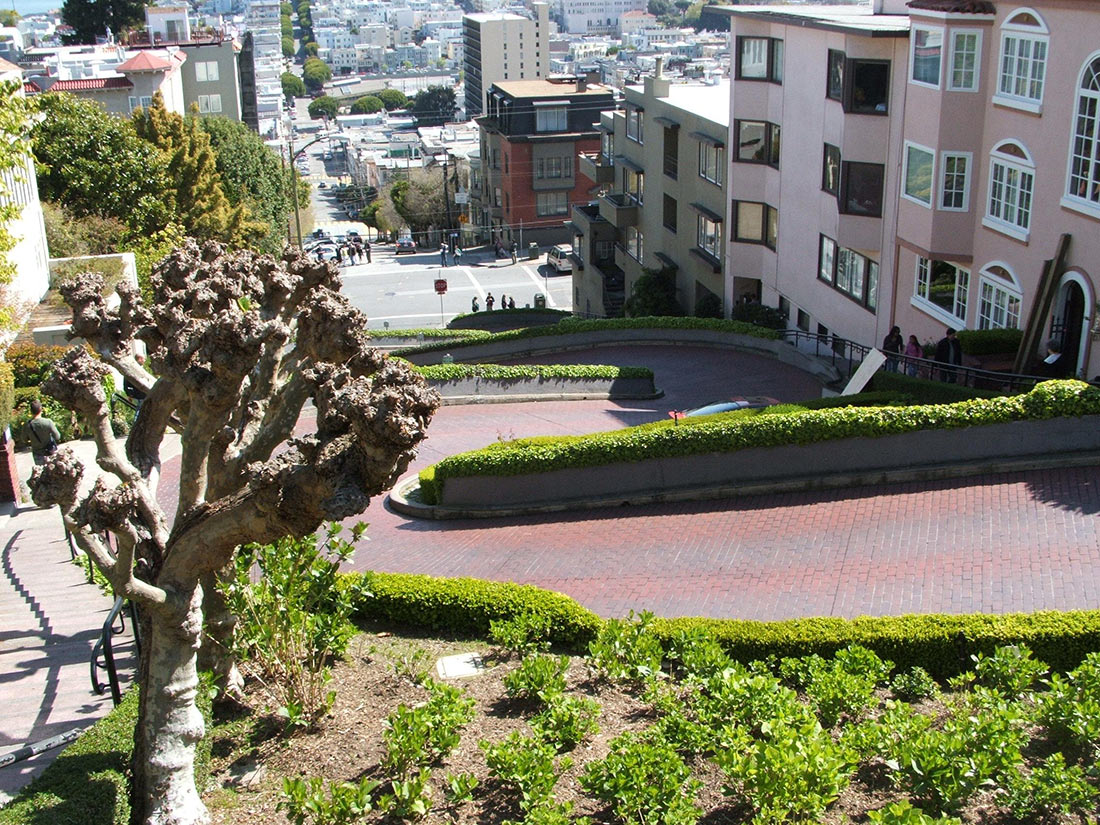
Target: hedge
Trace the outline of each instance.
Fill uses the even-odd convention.
[[[776,340],[780,337],[778,331],[739,321],[690,317],[648,317],[588,320],[569,317],[554,325],[532,327],[496,333],[474,341],[431,343],[420,347],[395,350],[396,355],[407,355],[444,349],[455,349],[464,346],[541,337],[548,337],[607,330],[656,329],[675,329],[704,330],[745,335],[768,340]]]
[[[36,387],[44,381],[52,370],[54,364],[68,352],[70,346],[47,346],[31,344],[18,344],[8,349],[5,356],[13,371],[15,387],[20,388]]]
[[[371,330],[370,335],[374,338],[426,338],[454,340],[481,340],[491,337],[491,333],[481,330],[443,329],[437,328],[412,328],[408,329]]]
[[[666,422],[578,436],[530,438],[503,443],[449,457],[420,472],[420,496],[427,505],[441,501],[442,486],[447,478],[463,476],[511,476],[662,458],[733,452],[744,448],[807,444],[853,437],[872,437],[934,429],[949,429],[1004,422],[1100,414],[1100,389],[1079,381],[1046,381],[1025,395],[964,401],[954,404],[896,407],[846,407],[786,414],[714,415],[674,423]]]
[[[363,590],[355,609],[357,620],[409,626],[446,634],[484,638],[488,635],[490,622],[532,612],[551,617],[553,642],[570,649],[582,649],[596,634],[601,624],[600,618],[566,595],[528,585],[463,578],[441,578],[412,574],[365,572],[345,574],[342,584],[357,586],[363,581]]]
[[[1023,330],[1001,328],[982,330],[960,330],[957,334],[963,353],[974,356],[984,355],[1016,353],[1023,338]]]
[[[992,398],[1004,396],[1006,393],[993,390],[984,390],[940,381],[919,378],[883,370],[879,370],[873,377],[870,386],[876,391],[890,391],[911,396],[920,404],[948,404],[978,398]]]
[[[138,718],[138,688],[128,690],[120,705],[81,734],[75,742],[64,749],[42,774],[19,792],[14,800],[0,810],[0,825],[25,825],[29,823],[87,823],[128,825],[130,816],[129,791],[129,771],[135,726]],[[208,783],[211,769],[211,737],[204,737],[197,749],[195,763],[196,784],[201,790]],[[211,692],[208,685],[198,693],[199,706],[209,731],[211,718]]]
[[[4,432],[11,420],[14,407],[14,400],[15,396],[13,374],[11,365],[5,361],[0,361],[0,433]]]
[[[41,393],[38,387],[21,387],[14,390],[13,416],[10,422],[12,434],[17,448],[29,448],[30,444],[25,433],[25,424],[31,419],[30,402],[35,399],[40,400],[43,406],[43,415],[53,421],[58,429],[62,443],[83,437],[83,422],[78,415],[62,405],[52,397]]]
[[[773,657],[818,655],[827,656],[852,643],[861,644],[894,661],[899,670],[919,665],[941,680],[970,668],[970,654],[990,653],[999,645],[1026,643],[1038,657],[1057,671],[1073,670],[1088,653],[1100,649],[1100,611],[1046,611],[1029,614],[911,615],[847,619],[831,617],[796,619],[770,622],[711,618],[657,618],[652,630],[665,644],[678,633],[700,627],[713,635],[734,659],[745,662]],[[583,652],[604,621],[566,595],[531,586],[463,578],[441,578],[410,574],[369,572],[345,574],[345,583],[356,585],[365,578],[365,591],[356,608],[359,620],[425,630],[456,637],[486,638],[490,622],[529,613],[549,616],[553,643],[573,652]]]
[[[477,377],[489,380],[502,381],[532,379],[555,379],[562,378],[604,380],[635,378],[653,378],[652,370],[642,367],[580,364],[520,365],[471,364],[454,363],[414,367],[426,380],[446,381]]]

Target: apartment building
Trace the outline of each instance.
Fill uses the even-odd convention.
[[[571,34],[615,34],[619,32],[621,16],[633,12],[645,12],[648,0],[561,0],[561,10],[564,30]]]
[[[486,112],[488,91],[494,83],[540,79],[548,76],[550,61],[549,38],[549,4],[544,2],[534,2],[530,6],[531,17],[502,12],[468,14],[463,17],[465,96],[467,116],[472,118]]]
[[[726,245],[726,165],[728,80],[674,84],[663,72],[659,60],[655,75],[645,77],[643,85],[625,87],[622,111],[605,112],[600,119],[601,143],[599,151],[580,157],[580,172],[595,181],[600,190],[597,199],[573,207],[571,225],[574,236],[574,306],[586,315],[616,316],[644,269],[675,271],[677,301],[688,314],[707,314],[723,308],[729,314],[724,285]],[[755,289],[739,283],[739,289]]]
[[[604,86],[589,86],[584,80],[574,81],[525,80],[494,84],[490,89],[487,113],[476,120],[480,130],[480,191],[471,214],[482,227],[483,239],[523,245],[535,242],[544,245],[571,241],[571,234],[566,225],[573,204],[588,202],[593,181],[577,170],[577,155],[600,150],[600,134],[596,126],[603,111],[614,107],[614,94]]]
[[[1086,0],[1037,0],[1028,4],[983,0],[874,0],[871,7],[753,6],[721,7],[731,20],[732,50],[730,161],[731,234],[725,296],[736,299],[738,279],[760,278],[760,299],[788,313],[790,326],[877,345],[893,325],[925,342],[941,338],[945,328],[1029,327],[1039,357],[1047,338],[1057,338],[1081,377],[1100,373],[1100,314],[1097,309],[1100,248],[1100,49],[1100,9]]]

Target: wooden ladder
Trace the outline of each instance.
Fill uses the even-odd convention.
[[[1040,351],[1045,354],[1045,348],[1041,348],[1045,330],[1060,279],[1065,270],[1065,263],[1069,248],[1071,237],[1068,233],[1063,233],[1060,237],[1054,258],[1044,261],[1036,296],[1031,308],[1021,341],[1015,357],[1012,372],[1018,374],[1030,374],[1032,363]]]

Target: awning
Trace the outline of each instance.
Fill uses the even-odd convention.
[[[662,116],[654,117],[654,122],[670,128],[679,128],[680,124],[670,118]]]
[[[719,148],[724,148],[725,144],[725,139],[719,139],[705,133],[699,132],[692,132],[691,137]]]
[[[691,207],[711,220],[715,222],[721,222],[724,220],[723,216],[715,212],[705,205],[697,203],[690,203]]]
[[[614,161],[614,165],[618,166],[620,165],[632,170],[633,172],[644,174],[644,168],[631,160],[622,155],[616,155]]]

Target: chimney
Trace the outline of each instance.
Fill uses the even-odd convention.
[[[670,87],[670,80],[663,75],[663,57],[657,57],[655,63],[655,71],[654,75],[645,77],[643,83],[645,96],[659,98],[664,98],[668,96]]]
[[[577,77],[576,82],[576,90],[579,94],[587,91],[587,85],[588,81],[586,75],[582,75]]]
[[[657,78],[663,78],[663,64],[664,60],[663,56],[657,56],[655,60],[655,67],[654,76]]]

